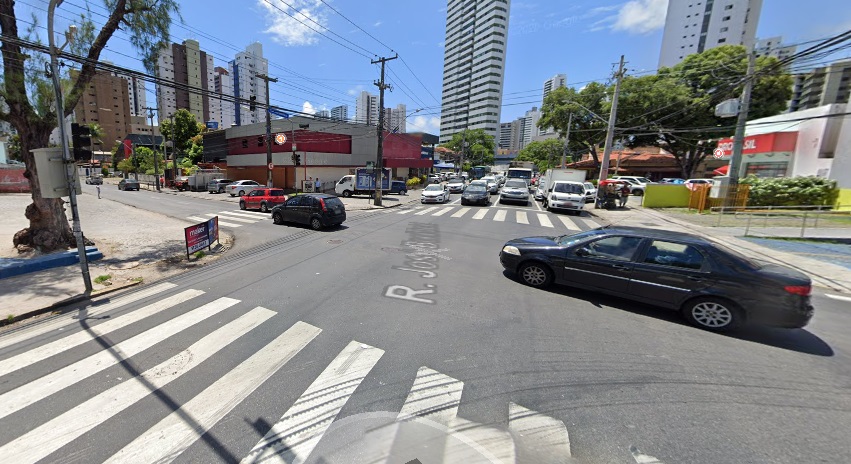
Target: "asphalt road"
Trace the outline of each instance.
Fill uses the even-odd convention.
[[[271,429],[293,459],[311,450],[333,462],[350,462],[364,457],[369,445],[347,454],[335,446],[370,434],[369,419],[409,414],[442,424],[472,421],[495,436],[511,432],[519,462],[566,462],[565,443],[576,462],[637,462],[706,463],[844,462],[847,458],[847,430],[851,430],[850,301],[815,295],[816,315],[808,328],[799,330],[752,328],[730,335],[708,333],[686,325],[676,314],[626,301],[564,288],[542,291],[523,286],[502,270],[496,253],[510,237],[567,233],[563,218],[528,207],[471,208],[419,206],[354,214],[342,229],[317,232],[295,227],[253,228],[260,247],[241,249],[211,265],[183,275],[139,299],[89,307],[0,337],[0,455],[19,463],[45,458],[47,462],[151,461],[165,456],[178,462],[231,462],[260,455],[251,451]],[[421,455],[400,452],[411,430],[401,428],[385,439],[400,463]],[[534,427],[552,427],[546,437],[523,434],[517,405],[527,408]],[[535,458],[545,443],[562,454]],[[162,198],[140,191],[139,207]],[[569,218],[574,227],[588,229],[588,218]],[[193,204],[166,206],[180,215]],[[481,446],[495,450],[502,441],[496,439]]]

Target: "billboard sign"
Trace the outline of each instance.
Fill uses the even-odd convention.
[[[432,147],[421,147],[421,159],[433,159],[434,155],[434,148]]]
[[[206,128],[212,130],[218,130],[219,126],[219,123],[216,121],[207,121],[206,124]]]
[[[214,241],[218,241],[219,236],[218,215],[207,221],[184,228],[187,254],[187,259],[189,259],[189,255],[204,248],[210,248]]]

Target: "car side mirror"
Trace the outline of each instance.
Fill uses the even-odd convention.
[[[575,253],[576,255],[581,257],[585,257],[593,255],[593,251],[587,247],[583,247],[578,249]]]

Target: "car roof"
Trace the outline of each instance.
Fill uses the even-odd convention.
[[[712,245],[712,242],[702,237],[689,233],[666,230],[629,226],[622,226],[612,225],[603,228],[607,234],[627,234],[638,235],[649,238],[658,239],[668,239],[707,245]]]
[[[303,193],[305,194],[299,194],[298,196],[305,197],[324,198],[337,198],[337,196],[335,195],[320,193]]]

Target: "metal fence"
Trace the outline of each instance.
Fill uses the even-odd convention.
[[[717,221],[716,226],[721,226],[724,219],[724,226],[745,226],[745,235],[748,235],[751,229],[778,227],[799,229],[799,237],[804,237],[808,229],[829,228],[836,228],[851,229],[851,211],[841,211],[846,205],[799,205],[776,207],[767,206],[739,207],[722,206],[709,208],[711,212],[717,214]],[[729,223],[731,217],[733,224]]]
[[[696,209],[698,212],[719,207],[746,208],[749,195],[750,185],[746,184],[740,184],[734,187],[723,187],[718,198],[709,197],[713,185],[707,184],[699,184],[691,187],[690,191],[688,209]]]

